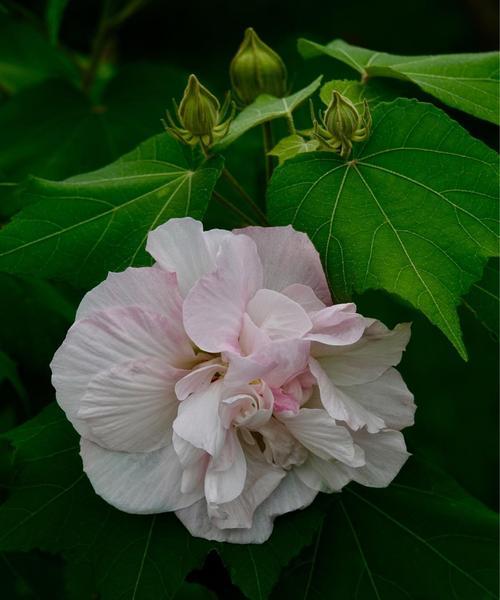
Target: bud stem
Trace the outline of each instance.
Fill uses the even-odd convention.
[[[263,142],[265,157],[265,161],[266,181],[269,181],[272,175],[273,167],[273,157],[269,153],[274,146],[273,141],[272,127],[270,122],[266,122],[262,124],[263,136]]]
[[[214,198],[220,202],[221,204],[225,206],[231,210],[240,217],[242,218],[245,224],[258,225],[258,222],[256,221],[241,210],[230,201],[218,192],[214,190],[213,194]]]
[[[265,214],[262,210],[249,195],[240,184],[233,175],[229,172],[227,168],[223,168],[222,174],[226,179],[239,194],[255,211],[259,216],[263,224],[268,224],[267,218]]]
[[[286,115],[287,124],[288,124],[289,133],[292,135],[296,135],[297,133],[292,113],[288,112]]]

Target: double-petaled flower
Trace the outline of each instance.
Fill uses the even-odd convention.
[[[171,220],[149,234],[147,248],[156,265],[112,274],[83,298],[75,322],[51,364],[58,401],[81,436],[81,453],[84,469],[97,493],[117,508],[132,513],[157,513],[173,510],[193,535],[238,543],[261,543],[269,537],[274,517],[309,505],[319,491],[338,492],[350,479],[371,487],[387,487],[408,457],[401,429],[413,423],[414,406],[412,396],[395,367],[411,335],[409,325],[403,324],[390,331],[382,323],[359,315],[354,304],[333,304],[319,257],[307,236],[288,227],[266,228],[252,227],[231,232],[219,230],[203,231],[201,223],[188,218]]]

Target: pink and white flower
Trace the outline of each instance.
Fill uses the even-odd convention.
[[[366,486],[385,487],[391,482],[408,457],[401,429],[412,424],[415,408],[412,395],[395,368],[411,335],[408,323],[390,330],[379,322],[359,315],[354,304],[333,304],[319,257],[307,236],[288,227],[203,231],[201,223],[188,218],[172,219],[149,234],[146,248],[156,261],[154,267],[134,268],[112,274],[83,298],[75,322],[51,363],[58,402],[80,435],[83,466],[96,492],[122,511],[145,514],[174,511],[194,536],[238,543],[261,543],[271,535],[274,517],[309,505],[319,491],[336,493],[352,479]]]

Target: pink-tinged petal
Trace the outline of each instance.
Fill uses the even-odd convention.
[[[233,424],[246,429],[253,430],[257,429],[271,418],[273,407],[273,397],[269,388],[264,385],[252,385],[246,384],[242,389],[242,393],[224,399],[221,404],[220,409],[220,415],[224,426],[227,430]]]
[[[187,340],[180,323],[173,323],[164,316],[135,307],[114,308],[94,314],[90,317],[77,321],[70,329],[65,340],[56,353],[51,363],[52,379],[58,402],[79,433],[93,440],[88,425],[77,416],[82,399],[91,380],[100,373],[121,364],[155,358],[170,367],[184,368],[194,356],[194,352]]]
[[[271,339],[265,331],[256,325],[249,315],[245,312],[243,316],[242,326],[239,338],[239,342],[240,350],[243,355],[250,355],[260,348],[270,343]]]
[[[179,293],[175,275],[153,267],[133,268],[131,267],[120,273],[109,273],[105,280],[87,293],[83,298],[78,308],[76,320],[90,316],[96,312],[107,310],[114,307],[140,306],[148,311],[161,314],[177,322],[182,318],[182,300]]]
[[[193,493],[203,489],[203,482],[210,458],[210,455],[204,451],[194,447],[193,445],[181,438],[173,431],[172,438],[172,443],[177,456],[182,466],[181,492],[185,494]]]
[[[366,465],[358,468],[353,468],[342,465],[342,469],[355,481],[363,485],[371,487],[385,487],[389,485],[398,473],[410,455],[407,451],[403,435],[398,431],[387,430],[374,434],[370,434],[363,430],[353,433],[354,441],[364,450]]]
[[[292,284],[281,291],[281,293],[298,303],[308,314],[319,311],[325,308],[326,304],[318,298],[311,287],[301,284]]]
[[[255,324],[266,333],[268,337],[272,340],[301,339],[312,327],[312,322],[303,308],[298,304],[281,293],[268,289],[260,289],[250,301],[247,306],[247,313]]]
[[[413,394],[409,391],[400,374],[394,368],[390,368],[377,379],[370,383],[349,386],[337,387],[334,391],[334,398],[345,406],[350,407],[354,418],[347,420],[351,428],[355,430],[366,425],[368,433],[374,433],[385,428],[400,430],[413,424],[416,407],[413,400]]]
[[[84,469],[96,493],[109,503],[122,511],[139,514],[152,514],[182,509],[196,502],[204,494],[202,489],[192,494],[183,494],[180,489],[182,468],[171,445],[149,453],[129,453],[107,450],[82,437],[80,449]]]
[[[239,351],[238,339],[241,331],[243,316],[248,302],[262,285],[262,267],[254,242],[245,236],[231,236],[223,239],[217,259],[217,269],[212,273],[204,276],[195,284],[186,297],[183,308],[185,329],[192,340],[202,349],[208,352]]]
[[[231,233],[218,230],[211,232],[204,232],[202,223],[191,218],[171,219],[148,234],[146,249],[163,269],[176,274],[181,294],[184,298],[194,284],[203,276],[214,271],[216,266],[215,261],[220,244],[225,237],[233,235]]]
[[[213,456],[217,456],[222,449],[225,441],[226,432],[219,415],[219,406],[222,399],[223,381],[219,380],[211,384],[207,390],[191,395],[179,403],[178,415],[173,424],[174,432],[179,436],[197,448],[206,452]]]
[[[294,230],[290,225],[286,227],[249,227],[235,231],[235,233],[243,234],[252,238],[257,246],[264,270],[264,288],[276,290],[280,292],[292,284],[302,284],[312,288],[317,297],[329,306],[332,302],[331,297],[319,255],[307,235]]]
[[[221,504],[229,502],[233,500],[239,496],[243,490],[247,473],[246,460],[240,442],[234,429],[230,429],[227,434],[225,443],[223,449],[216,458],[212,458],[209,463],[205,478],[205,496],[208,504]]]
[[[178,402],[174,392],[174,384],[186,371],[172,368],[157,359],[149,358],[118,365],[100,373],[91,380],[84,396],[77,414],[78,418],[84,420],[90,429],[93,439],[107,449],[129,452],[150,452],[171,443],[173,421],[177,413]]]
[[[389,330],[378,321],[367,328],[363,337],[357,342],[351,346],[333,347],[319,344],[313,346],[312,352],[329,378],[338,386],[352,385],[370,382],[381,376],[389,367],[397,365],[400,361],[404,350],[410,338],[410,323],[398,324],[393,330]]]
[[[214,359],[203,363],[202,363],[188,373],[177,382],[175,386],[175,392],[178,399],[182,401],[192,393],[205,391],[209,386],[212,380],[217,373],[223,373],[226,369],[221,363],[219,359]]]
[[[298,414],[294,415],[285,413],[279,415],[280,420],[297,440],[312,453],[326,460],[336,459],[346,464],[357,466],[364,464],[364,459],[361,452],[356,448],[349,431],[345,427],[337,425],[325,410],[304,408],[299,410]]]
[[[346,422],[352,430],[357,430],[365,426],[371,432],[375,432],[386,427],[384,420],[377,412],[375,401],[371,406],[371,410],[367,409],[348,394],[350,387],[368,389],[372,382],[355,386],[344,387],[336,386],[334,383],[322,368],[319,362],[311,358],[309,364],[311,372],[316,378],[318,385],[322,404],[331,417],[337,420]]]
[[[325,308],[311,315],[310,314],[313,325],[312,330],[304,337],[306,339],[328,345],[335,346],[342,346],[354,344],[362,337],[366,327],[364,318],[355,312],[356,308],[354,304],[350,303],[348,304],[339,304]]]
[[[300,407],[300,403],[298,399],[294,396],[284,391],[280,388],[273,390],[274,402],[273,406],[273,410],[275,413],[288,412],[295,414],[297,414]]]
[[[340,491],[352,478],[340,467],[340,463],[336,461],[325,460],[313,454],[309,454],[308,459],[301,465],[295,468],[295,472],[302,482],[312,489],[323,492],[330,493]]]

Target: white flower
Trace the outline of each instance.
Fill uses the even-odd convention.
[[[199,221],[174,218],[149,234],[147,249],[157,262],[151,268],[134,268],[112,275],[85,296],[79,308],[75,322],[51,364],[58,402],[81,436],[81,453],[84,469],[97,493],[118,509],[139,514],[174,511],[194,536],[239,543],[260,543],[270,537],[274,516],[310,505],[318,491],[337,492],[351,480],[373,487],[387,486],[408,458],[401,429],[413,423],[414,400],[395,367],[411,335],[409,325],[400,325],[391,331],[379,322],[357,314],[354,304],[333,305],[318,254],[307,237],[291,228],[250,228],[232,232],[217,230],[204,232]]]

